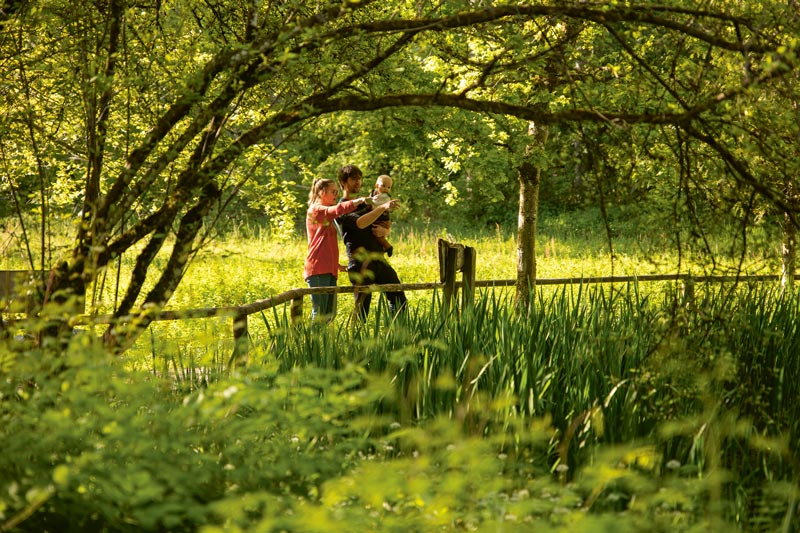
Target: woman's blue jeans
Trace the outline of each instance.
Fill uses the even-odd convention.
[[[319,319],[329,322],[334,318],[336,311],[336,294],[333,293],[329,294],[311,294],[312,309],[311,316],[312,321]],[[310,288],[318,287],[337,286],[337,278],[330,274],[311,275],[306,280]]]

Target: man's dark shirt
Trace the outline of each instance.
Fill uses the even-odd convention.
[[[372,208],[365,204],[352,212],[337,218],[336,222],[340,230],[343,241],[345,244],[349,270],[355,268],[361,260],[358,257],[357,251],[362,248],[369,252],[375,252],[383,254],[384,249],[373,234],[371,226],[361,229],[357,227],[356,220],[363,215],[369,212]]]

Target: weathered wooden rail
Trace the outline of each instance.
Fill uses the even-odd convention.
[[[312,294],[346,294],[358,291],[375,293],[395,291],[442,290],[445,306],[448,300],[447,291],[451,291],[449,298],[453,297],[458,289],[462,289],[462,308],[471,302],[475,288],[498,288],[515,286],[517,280],[511,279],[500,280],[475,280],[471,288],[469,283],[464,281],[411,283],[376,285],[359,287],[343,286],[293,289],[280,294],[243,305],[179,310],[163,310],[152,317],[153,321],[162,321],[225,317],[232,317],[232,326],[235,349],[238,354],[247,350],[249,316],[290,302],[290,316],[293,321],[302,320],[303,298]],[[692,283],[780,281],[781,275],[753,275],[747,276],[717,275],[697,276],[686,274],[657,274],[638,276],[610,276],[553,278],[539,279],[535,282],[539,286],[582,284],[647,282],[666,281],[687,283],[690,288]],[[113,320],[109,315],[86,316],[80,317],[77,323],[108,324]]]
[[[411,283],[359,286],[340,286],[292,289],[271,297],[240,305],[177,310],[164,310],[154,313],[150,318],[154,321],[163,321],[227,317],[232,317],[233,340],[237,351],[245,350],[248,337],[248,317],[252,315],[290,302],[290,316],[293,323],[302,319],[304,297],[314,294],[343,294],[359,292],[373,292],[442,290],[445,312],[449,310],[457,293],[461,290],[462,310],[471,304],[476,288],[493,288],[512,287],[516,285],[516,279],[475,280],[476,255],[473,248],[440,240],[438,242],[440,280],[436,282]],[[689,292],[695,283],[755,282],[780,281],[781,275],[721,275],[656,274],[636,276],[608,276],[553,278],[537,279],[536,286],[670,281],[683,282]],[[7,301],[14,298],[15,281],[29,280],[34,274],[28,271],[0,271],[0,300]],[[114,319],[111,315],[81,315],[75,318],[74,324],[110,324],[114,320],[125,321],[126,317]],[[462,272],[462,280],[457,279],[458,272]]]

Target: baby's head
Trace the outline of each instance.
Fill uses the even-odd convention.
[[[375,190],[380,194],[390,194],[393,185],[393,181],[391,177],[387,175],[381,175],[376,179]]]

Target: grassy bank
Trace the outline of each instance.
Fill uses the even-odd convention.
[[[642,275],[672,273],[719,274],[737,272],[759,274],[780,272],[777,249],[759,230],[754,230],[747,253],[732,253],[725,234],[718,236],[714,260],[686,245],[679,251],[666,228],[641,227],[630,221],[614,223],[609,227],[596,212],[586,211],[567,214],[542,216],[537,243],[537,277],[542,278]],[[200,250],[168,307],[176,309],[245,304],[303,286],[302,266],[306,251],[305,237],[299,234],[289,239],[278,240],[261,226],[239,226],[232,229]],[[476,229],[467,227],[404,227],[398,222],[392,236],[395,252],[390,260],[404,282],[411,283],[438,281],[437,237],[475,247],[477,255],[477,279],[512,279],[516,277],[516,237],[513,228]],[[190,359],[193,353],[208,353],[207,344],[215,339],[224,339],[226,344],[213,352],[215,358],[230,349],[231,320],[206,320],[190,322],[153,324],[149,334],[138,342],[134,352],[145,358],[182,349]],[[336,322],[340,325],[346,322],[352,309],[352,296],[340,295]],[[412,307],[427,309],[433,296],[430,291],[408,293]],[[274,314],[252,317],[250,325],[253,335],[259,339],[268,333],[262,326],[265,320],[274,320]],[[641,285],[641,291],[666,289],[669,283]],[[132,266],[132,258],[124,258],[121,264],[124,276]],[[105,301],[114,301],[110,283],[105,283]],[[202,348],[193,349],[195,339],[200,339]],[[310,302],[306,299],[305,314],[310,313]],[[339,284],[349,284],[343,275]],[[608,230],[614,233],[609,245]],[[508,292],[498,290],[498,297]]]
[[[414,309],[405,322],[392,321],[379,305],[366,328],[293,326],[278,316],[268,335],[256,339],[247,364],[236,370],[206,368],[199,379],[160,377],[105,355],[88,335],[76,335],[66,357],[56,361],[35,350],[20,354],[4,348],[0,439],[5,450],[0,462],[0,517],[5,525],[18,520],[22,531],[64,530],[147,531],[424,531],[499,530],[614,531],[797,530],[799,409],[800,388],[798,298],[763,288],[721,287],[699,293],[694,308],[670,293],[642,295],[634,284],[612,294],[601,287],[566,289],[541,298],[532,316],[516,316],[505,298],[485,293],[460,318],[442,315],[436,300]]]

